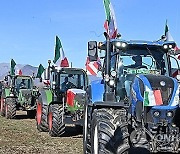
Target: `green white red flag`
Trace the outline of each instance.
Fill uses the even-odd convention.
[[[11,67],[10,65],[11,69],[10,67],[10,73],[11,75],[15,75],[15,69],[16,63],[12,58],[11,61]]]
[[[60,65],[60,67],[69,67],[69,63],[67,57],[66,57],[63,49],[62,44],[58,36],[56,36],[55,41],[55,52],[54,61],[53,59],[54,64]]]
[[[42,75],[45,70],[45,69],[41,63],[38,68],[38,70],[36,78],[41,78]]]
[[[115,15],[113,7],[110,1],[111,0],[104,0],[104,2],[103,0],[106,14],[106,20],[104,24],[104,28],[105,28],[108,35],[109,35],[110,39],[112,39],[116,38],[117,34],[117,24]]]
[[[174,40],[171,34],[170,33],[169,28],[167,22],[167,21],[166,19],[165,30],[166,41],[174,41]],[[176,47],[174,49],[175,51],[180,50],[176,44]]]

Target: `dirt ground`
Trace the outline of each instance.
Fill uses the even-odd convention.
[[[68,126],[65,134],[64,137],[50,137],[48,133],[44,132],[38,132],[36,128],[36,124],[35,119],[30,119],[26,116],[26,112],[19,112],[16,119],[10,120],[0,116],[0,154],[78,154],[82,153],[82,149],[83,145],[82,140],[82,130],[79,131],[75,128]]]

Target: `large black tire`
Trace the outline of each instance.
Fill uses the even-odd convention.
[[[47,120],[48,112],[48,105],[44,104],[43,103],[38,101],[37,103],[36,112],[36,122],[38,131],[43,132],[48,132],[48,124]]]
[[[14,98],[6,98],[5,105],[5,117],[8,119],[14,119],[16,115],[16,99]]]
[[[92,118],[92,124],[91,122],[92,127],[91,136],[92,153],[95,154],[103,153],[104,154],[123,154],[128,153],[130,147],[129,143],[129,139],[128,126],[126,112],[124,109],[108,109],[104,108],[102,109],[96,109],[93,111]]]
[[[5,116],[5,102],[3,97],[1,96],[0,109],[0,114],[1,116]]]
[[[83,135],[83,150],[84,152],[82,153],[87,154],[91,154],[91,149],[90,134],[91,134],[90,131],[90,122],[91,118],[89,112],[88,112],[89,110],[87,105],[85,106],[84,115],[84,120]]]
[[[63,121],[64,116],[63,109],[63,105],[59,104],[51,104],[49,107],[48,120],[49,128],[49,132],[50,136],[55,137],[59,137],[63,135],[65,131],[65,125]]]

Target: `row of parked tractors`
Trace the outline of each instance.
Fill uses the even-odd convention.
[[[105,32],[105,42],[100,42],[92,41],[88,42],[88,57],[90,62],[96,61],[100,58],[103,65],[99,68],[102,74],[102,79],[89,82],[86,72],[82,69],[72,68],[61,68],[49,64],[48,71],[50,83],[42,88],[35,87],[33,83],[33,78],[29,76],[15,75],[13,76],[9,75],[5,77],[6,84],[2,88],[0,110],[0,114],[10,119],[15,118],[16,114],[16,110],[26,110],[29,116],[35,116],[37,124],[38,131],[48,131],[50,135],[54,137],[64,135],[66,124],[73,124],[77,126],[83,126],[83,151],[87,154],[97,154],[106,153],[110,154],[133,153],[132,151],[137,149],[144,150],[152,153],[163,152],[167,152],[178,153],[180,149],[179,146],[180,139],[179,130],[180,125],[179,96],[179,75],[174,76],[179,70],[178,60],[175,58],[174,53],[175,42],[171,42],[162,40],[154,41],[127,41],[119,39],[110,39]],[[99,49],[101,52],[101,57],[99,57]]]

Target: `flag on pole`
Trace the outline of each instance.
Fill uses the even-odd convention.
[[[169,28],[167,22],[167,21],[166,19],[165,30],[166,41],[174,41],[175,42],[171,34],[170,33]],[[176,51],[180,50],[176,44],[176,47],[173,49]]]
[[[171,36],[167,22],[167,21],[166,19],[165,30],[166,41],[174,41],[173,37]]]
[[[42,65],[41,63],[38,68],[38,70],[36,78],[41,78],[41,76],[45,69]]]
[[[20,69],[18,73],[20,75],[22,75],[22,70]]]
[[[12,58],[11,60],[11,68],[10,73],[11,75],[15,75],[15,69],[16,63]]]
[[[106,14],[106,20],[104,24],[104,28],[105,28],[108,35],[109,35],[110,39],[112,39],[116,38],[117,34],[117,24],[115,15],[113,7],[110,1],[111,0],[104,0],[104,2],[103,0]]]
[[[59,38],[57,37],[59,36],[56,36],[55,45],[55,54],[53,62],[56,64],[59,64],[61,68],[62,67],[69,67],[69,65],[67,57],[65,57],[65,54],[63,49],[62,44]]]

